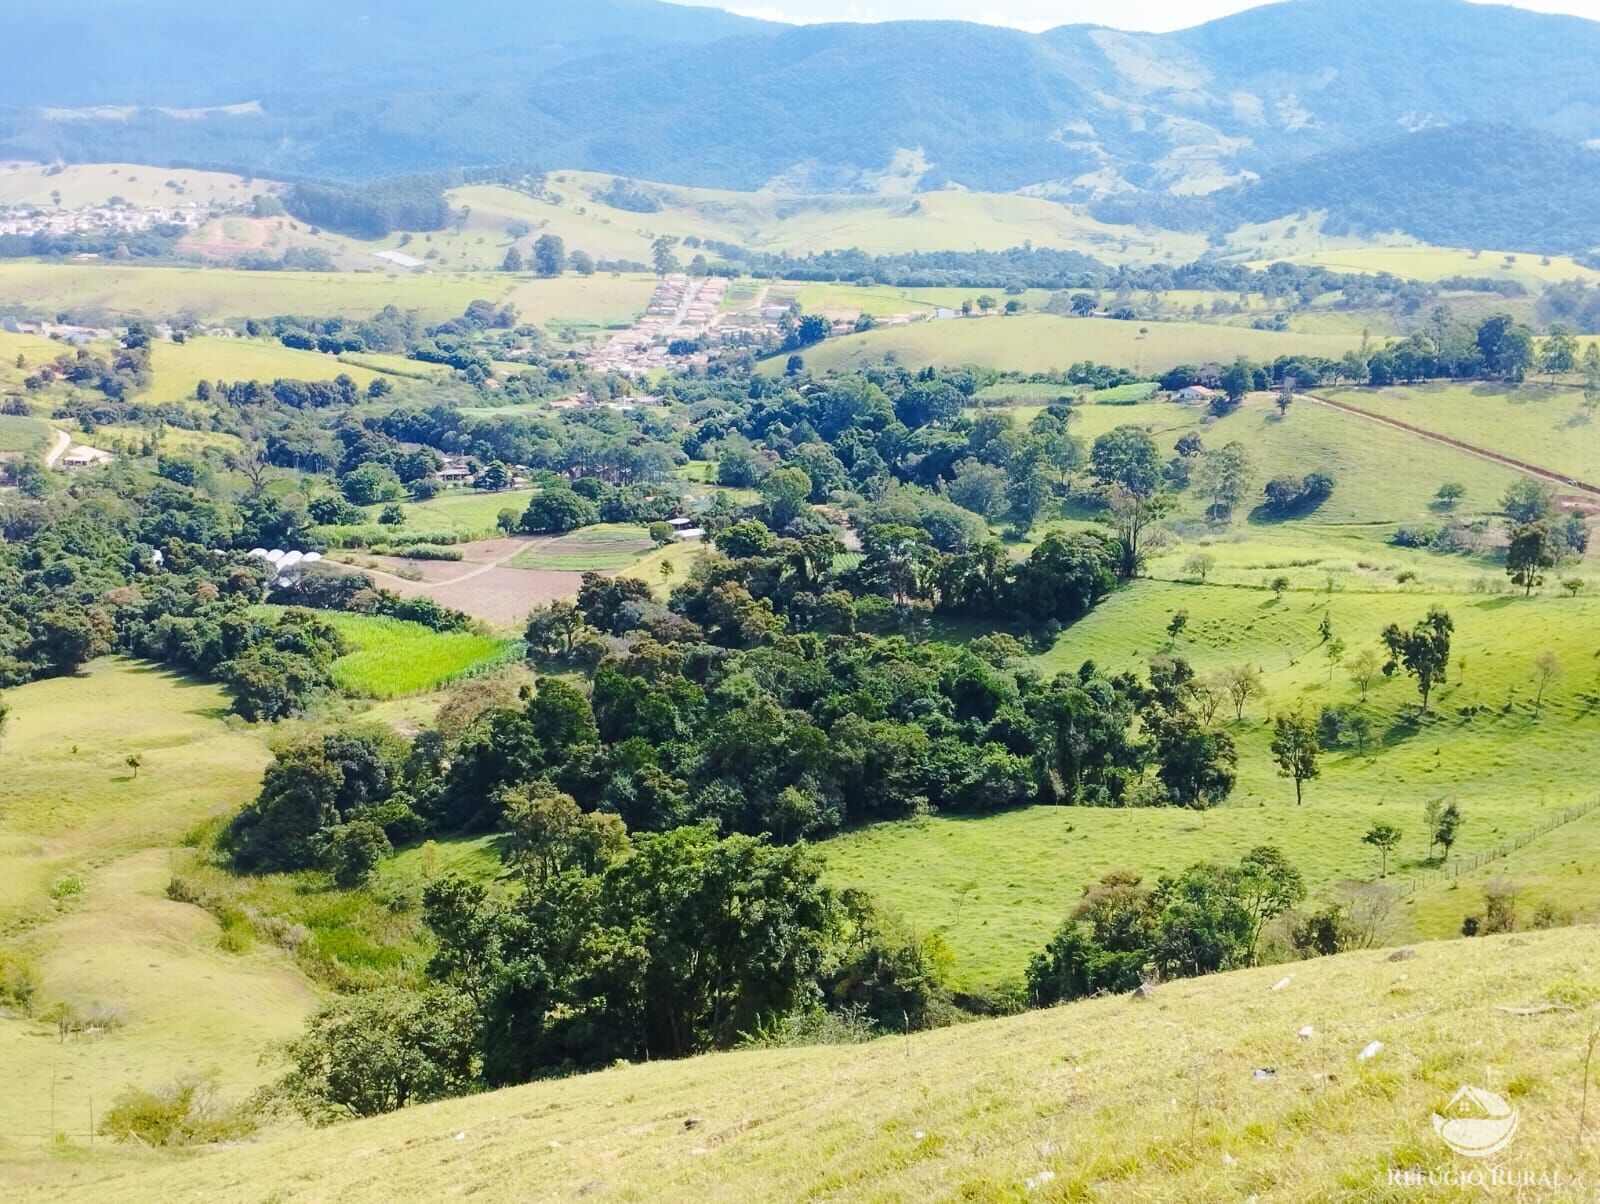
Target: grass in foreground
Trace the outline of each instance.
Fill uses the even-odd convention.
[[[1579,1140],[1586,1046],[1597,1014],[1600,944],[1587,929],[1423,946],[1397,964],[1380,951],[1165,984],[1147,1001],[1120,996],[863,1045],[751,1051],[627,1067],[404,1111],[387,1117],[188,1157],[102,1152],[39,1171],[22,1194],[27,1200],[242,1199],[428,1201],[460,1195],[486,1200],[562,1200],[592,1194],[613,1200],[1208,1200],[1253,1198],[1292,1201],[1476,1198],[1467,1193],[1389,1187],[1389,1170],[1473,1169],[1436,1137],[1430,1118],[1466,1083],[1501,1093],[1521,1114],[1518,1134],[1499,1164],[1558,1173],[1563,1187],[1521,1198],[1587,1199],[1575,1178],[1596,1173],[1594,1117]],[[1549,1004],[1556,1008],[1517,1016],[1497,1008]],[[1357,1055],[1375,1040],[1382,1048],[1366,1061]]]
[[[0,1061],[6,1085],[0,1096],[0,1152],[38,1151],[58,1133],[74,1144],[86,1141],[91,1121],[127,1083],[156,1088],[187,1071],[218,1070],[224,1093],[235,1099],[272,1073],[258,1062],[268,1043],[291,1036],[316,1001],[307,982],[276,949],[230,951],[216,922],[200,909],[165,897],[173,866],[186,855],[176,845],[196,823],[240,805],[255,793],[268,755],[263,732],[228,717],[222,690],[148,665],[105,658],[75,678],[41,681],[6,692],[13,713],[0,754],[0,948],[23,957],[39,975],[40,991],[33,1018],[0,1009]],[[46,1013],[57,1006],[112,1016],[119,1022],[102,1033],[61,1037]],[[144,758],[136,777],[124,759],[135,752]],[[14,1196],[13,1182],[0,1170],[7,1198]]]

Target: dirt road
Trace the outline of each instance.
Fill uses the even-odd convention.
[[[1402,431],[1523,473],[1552,484],[1600,497],[1600,486],[1547,469],[1394,419],[1371,412],[1349,404],[1309,394],[1296,394],[1297,398],[1308,401],[1393,429]]]

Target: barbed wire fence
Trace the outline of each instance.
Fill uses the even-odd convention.
[[[1432,867],[1421,867],[1409,872],[1406,882],[1398,887],[1401,898],[1410,897],[1424,885],[1430,885],[1447,878],[1457,879],[1476,870],[1493,861],[1505,858],[1537,839],[1600,808],[1600,796],[1585,803],[1563,810],[1534,827],[1469,856],[1458,857]]]

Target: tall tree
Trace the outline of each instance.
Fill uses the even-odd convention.
[[[1555,383],[1556,377],[1573,371],[1578,361],[1578,343],[1571,331],[1564,325],[1558,323],[1551,326],[1540,356],[1541,367],[1549,375],[1551,383]]]
[[[1392,673],[1397,664],[1402,666],[1416,679],[1423,713],[1428,712],[1429,698],[1433,687],[1447,679],[1453,622],[1449,614],[1440,608],[1434,607],[1409,632],[1392,623],[1382,633],[1382,641],[1389,651],[1391,658],[1384,671]]]
[[[1270,747],[1279,768],[1280,776],[1293,778],[1297,805],[1303,802],[1303,783],[1321,775],[1318,760],[1321,748],[1317,725],[1303,709],[1275,716],[1273,737]]]
[[[1363,842],[1373,846],[1379,850],[1381,859],[1380,868],[1380,877],[1386,877],[1387,869],[1387,858],[1400,841],[1402,833],[1398,827],[1387,823],[1378,823],[1373,825],[1363,837]]]
[[[1552,525],[1544,520],[1518,525],[1511,533],[1506,556],[1506,572],[1513,583],[1524,588],[1526,597],[1544,580],[1544,571],[1558,564],[1563,554],[1563,541]]]
[[[1582,369],[1584,377],[1583,395],[1585,414],[1592,419],[1596,409],[1600,407],[1600,343],[1591,342],[1585,350],[1582,361]]]
[[[557,277],[565,271],[567,259],[564,242],[560,237],[552,234],[544,234],[536,242],[533,249],[533,260],[534,268],[538,275],[545,277]]]

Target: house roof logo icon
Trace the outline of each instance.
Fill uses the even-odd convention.
[[[1442,1111],[1432,1115],[1433,1127],[1441,1139],[1450,1149],[1466,1157],[1481,1158],[1495,1154],[1506,1148],[1514,1138],[1519,1124],[1519,1113],[1502,1097],[1492,1092],[1472,1086],[1461,1086]]]

